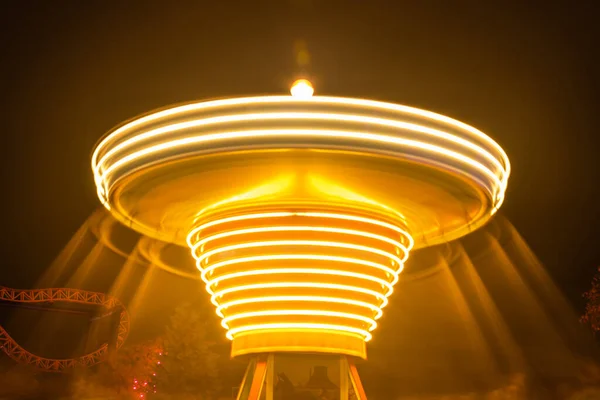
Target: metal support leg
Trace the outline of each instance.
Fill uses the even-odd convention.
[[[249,393],[248,400],[259,400],[263,387],[267,370],[268,358],[267,356],[260,356],[257,361],[256,366]]]
[[[362,385],[358,372],[354,363],[351,359],[347,358],[348,366],[349,366],[350,378],[352,385],[358,400],[367,400],[366,394]]]
[[[253,359],[250,363],[239,391],[236,400],[259,400],[265,381],[268,363],[268,355],[262,355]]]

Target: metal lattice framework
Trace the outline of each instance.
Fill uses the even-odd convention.
[[[26,290],[16,289],[0,286],[0,300],[18,303],[49,303],[60,302],[96,305],[105,310],[104,315],[115,312],[119,312],[119,323],[116,344],[116,348],[120,348],[124,343],[129,333],[130,321],[128,313],[125,307],[117,298],[101,293],[69,288],[51,288]],[[77,367],[88,367],[100,363],[106,359],[108,352],[108,343],[104,343],[99,349],[79,357],[66,359],[51,359],[38,356],[27,351],[14,340],[2,326],[0,326],[0,349],[18,363],[31,365],[40,370],[48,372],[60,372]]]

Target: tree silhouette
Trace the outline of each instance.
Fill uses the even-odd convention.
[[[589,324],[594,333],[600,331],[600,267],[598,270],[592,281],[592,285],[591,289],[584,293],[583,297],[587,300],[584,315],[580,318],[583,323]]]
[[[98,398],[147,400],[154,392],[155,376],[158,365],[159,355],[162,351],[160,339],[146,342],[125,346],[112,358],[92,369],[85,369],[75,372],[72,383],[72,394],[75,399]]]
[[[178,394],[182,396],[193,394],[195,398],[205,400],[215,398],[221,388],[218,364],[220,356],[213,349],[218,342],[219,332],[217,330],[219,326],[213,313],[205,306],[198,306],[186,303],[176,309],[165,334],[163,346],[164,351],[157,377],[160,390],[174,395]]]

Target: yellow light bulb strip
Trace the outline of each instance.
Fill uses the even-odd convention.
[[[306,248],[317,247],[331,247],[343,249],[349,249],[376,254],[394,261],[398,266],[402,263],[401,259],[394,254],[371,247],[339,242],[330,241],[308,240],[274,240],[270,241],[262,241],[224,246],[220,247],[198,254],[198,246],[193,246],[192,251],[199,265],[201,265],[208,258],[224,252],[260,247],[295,246],[305,246]]]
[[[506,172],[500,161],[489,152],[477,145],[460,137],[447,132],[407,122],[359,115],[340,114],[311,112],[265,112],[261,113],[238,114],[210,117],[173,124],[137,134],[133,137],[118,143],[99,158],[94,172],[98,173],[107,160],[118,152],[132,146],[141,141],[186,129],[203,127],[209,125],[224,124],[234,122],[243,122],[261,120],[307,120],[353,122],[407,130],[432,136],[457,144],[469,149],[479,154],[495,166],[503,178]]]
[[[193,228],[187,236],[187,243],[190,248],[195,247],[196,240],[199,241],[205,240],[207,238],[194,239],[203,230],[219,225],[234,222],[245,221],[257,219],[275,219],[287,217],[308,217],[336,219],[347,221],[351,221],[374,225],[394,231],[408,241],[408,246],[401,245],[400,247],[409,252],[414,245],[414,240],[407,230],[401,228],[387,222],[357,215],[352,215],[328,212],[307,212],[300,211],[296,212],[270,212],[254,213],[239,215],[217,219],[201,224]],[[259,232],[254,230],[261,228],[248,228],[252,230],[248,233]],[[275,229],[280,228],[275,225]]]
[[[248,325],[231,329],[227,332],[227,337],[231,340],[241,333],[245,333],[263,330],[274,330],[289,331],[306,330],[314,332],[330,331],[339,332],[345,334],[353,334],[363,338],[366,343],[372,339],[372,334],[366,330],[343,325],[314,323],[267,323],[265,324]]]
[[[434,160],[452,159],[461,163],[468,169],[473,168],[488,178],[488,183],[481,182],[493,198],[492,212],[498,209],[503,201],[510,170],[509,158],[498,144],[480,131],[457,120],[427,111],[405,106],[368,100],[330,97],[314,97],[303,99],[286,96],[264,96],[258,97],[220,100],[184,105],[139,118],[113,131],[98,144],[92,156],[92,167],[98,194],[103,204],[110,209],[108,199],[112,172],[123,167],[117,180],[134,169],[130,163],[149,154],[153,155],[148,165],[162,160],[175,148],[202,145],[201,150],[206,150],[210,144],[223,140],[263,137],[279,137],[310,142],[315,137],[337,138],[339,142],[360,140],[362,149],[368,152],[366,144],[383,143],[398,147],[399,156],[412,148],[431,153]],[[239,130],[227,131],[227,126],[233,124],[244,125],[261,123],[280,124],[275,130]],[[306,125],[306,120],[315,127],[319,124],[333,124],[342,128],[329,130],[307,129],[290,129],[300,125]],[[351,125],[368,127],[365,132],[345,129]],[[416,140],[401,137],[403,132],[422,137]],[[377,133],[377,129],[394,131],[392,135]],[[191,128],[203,133],[189,137]],[[450,144],[456,151],[446,147]],[[250,112],[254,108],[261,112]],[[383,112],[388,118],[381,117]],[[167,135],[171,138],[165,141]]]
[[[193,253],[197,252],[197,249],[210,242],[216,240],[226,238],[233,236],[257,233],[288,232],[317,232],[352,235],[364,237],[385,242],[395,247],[402,249],[404,255],[401,262],[405,261],[408,254],[408,250],[405,245],[397,241],[384,236],[367,232],[351,229],[338,228],[318,226],[301,226],[292,225],[288,226],[263,227],[244,229],[238,229],[207,236],[203,239],[197,242],[191,248]]]
[[[398,282],[398,276],[402,269],[395,271],[388,268],[383,265],[355,258],[304,254],[286,254],[284,255],[272,255],[258,256],[238,258],[214,264],[209,266],[205,269],[201,270],[201,276],[205,283],[212,285],[212,282],[217,283],[222,280],[229,279],[241,276],[250,276],[256,274],[263,274],[270,273],[274,271],[281,271],[278,273],[298,273],[296,272],[284,272],[287,271],[297,271],[297,268],[282,268],[276,269],[272,268],[266,269],[251,269],[254,265],[255,268],[258,264],[251,265],[250,267],[252,274],[248,271],[238,272],[220,275],[216,278],[207,278],[207,275],[217,269],[225,266],[243,263],[253,263],[263,261],[270,261],[277,260],[282,261],[299,260],[328,261],[358,265],[362,265],[379,269],[389,274],[392,278],[391,284],[375,277],[371,279],[365,278],[371,276],[364,274],[358,274],[337,269],[332,270],[326,269],[319,269],[324,275],[329,271],[339,271],[350,276],[381,282],[382,286],[392,285]],[[315,269],[305,269],[312,272]],[[236,275],[245,273],[248,275]],[[268,272],[258,272],[260,271],[270,271]]]
[[[377,323],[374,319],[355,314],[341,312],[322,310],[316,310],[308,309],[304,310],[290,309],[286,309],[282,310],[265,310],[241,313],[223,318],[221,325],[226,329],[230,330],[229,323],[232,321],[236,321],[241,319],[261,317],[278,316],[321,316],[345,318],[347,319],[360,321],[369,325],[368,331],[372,331],[377,327]]]
[[[315,129],[306,128],[304,129],[264,129],[229,131],[224,132],[200,134],[195,136],[189,136],[148,146],[136,151],[127,154],[110,164],[98,177],[98,181],[103,188],[107,177],[115,170],[145,156],[153,155],[153,162],[160,159],[157,153],[187,146],[211,143],[217,141],[230,141],[234,139],[251,138],[327,138],[346,139],[398,146],[397,150],[401,153],[407,148],[411,148],[429,152],[437,159],[446,157],[474,168],[489,178],[494,185],[491,195],[495,198],[498,191],[503,191],[505,185],[494,172],[478,161],[455,151],[436,145],[416,140],[381,134],[354,131]],[[105,187],[102,192],[107,192]]]
[[[414,242],[405,228],[382,220],[351,213],[297,210],[248,213],[232,215],[199,216],[195,227],[190,230],[187,241],[208,291],[230,339],[245,335],[277,331],[335,332],[359,337],[366,341],[371,338],[370,331],[377,327],[376,319],[380,318]],[[321,240],[331,234],[335,234],[335,240]],[[395,249],[397,254],[383,249]],[[290,239],[276,240],[283,236]]]
[[[393,284],[397,283],[397,278],[391,283],[379,278],[370,275],[333,269],[313,268],[270,268],[266,269],[243,271],[221,275],[213,279],[207,280],[206,285],[206,289],[210,294],[214,294],[213,287],[219,283],[226,280],[244,277],[263,275],[292,274],[307,274],[341,276],[367,280],[379,284],[387,289],[384,296],[389,297],[393,291]]]
[[[379,308],[383,309],[389,303],[387,296],[379,292],[352,285],[334,284],[330,283],[308,282],[282,281],[284,282],[270,283],[250,284],[237,286],[217,291],[211,296],[211,302],[218,308],[220,304],[217,300],[228,294],[262,289],[278,289],[295,288],[318,289],[336,290],[348,292],[353,292],[371,296],[379,300]]]
[[[499,145],[489,137],[475,128],[452,118],[428,111],[402,105],[361,99],[319,96],[315,96],[307,99],[299,99],[288,96],[259,96],[255,97],[236,98],[194,103],[163,110],[134,120],[116,129],[103,139],[96,147],[92,156],[92,167],[95,174],[97,165],[103,165],[99,160],[101,154],[110,151],[111,144],[124,142],[122,137],[134,131],[139,127],[160,120],[168,119],[178,115],[184,115],[188,113],[202,112],[227,107],[270,104],[279,104],[284,105],[293,104],[336,105],[354,107],[361,109],[389,111],[418,117],[444,124],[457,129],[464,131],[493,148],[498,153],[506,172],[506,179],[510,173],[510,165],[507,155]]]
[[[217,315],[222,318],[226,318],[225,317],[222,311],[232,307],[243,305],[258,303],[264,303],[273,302],[277,303],[288,302],[312,302],[324,305],[330,303],[334,303],[366,308],[375,313],[374,320],[379,319],[383,313],[381,308],[366,302],[342,298],[323,296],[260,296],[258,297],[251,297],[221,303],[216,310]]]
[[[113,140],[119,140],[123,135],[141,125],[155,121],[168,118],[178,114],[182,115],[189,112],[204,111],[217,108],[269,103],[278,104],[301,103],[296,99],[286,96],[260,96],[256,97],[234,98],[188,104],[160,111],[141,117],[118,128],[109,136],[103,139],[98,145],[92,157],[92,162],[97,163],[99,152]],[[315,96],[307,102],[318,104],[336,104],[393,111],[425,118],[431,120],[441,122],[469,132],[481,140],[486,142],[500,152],[502,152],[501,147],[479,130],[452,118],[424,110],[402,105],[361,99],[319,96]]]

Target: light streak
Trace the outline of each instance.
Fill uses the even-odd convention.
[[[402,149],[411,148],[430,152],[435,157],[444,156],[472,167],[488,177],[494,183],[495,188],[491,190],[493,196],[496,196],[497,191],[505,188],[504,184],[496,174],[478,161],[455,151],[449,150],[443,147],[412,139],[401,138],[387,135],[363,132],[316,129],[265,129],[230,131],[181,138],[143,148],[120,158],[105,169],[102,174],[97,176],[98,181],[102,186],[111,172],[120,167],[124,167],[128,164],[142,157],[193,144],[203,144],[215,141],[225,141],[234,139],[249,138],[253,139],[260,138],[278,137],[287,138],[324,138],[347,139],[384,144],[396,145],[400,154]]]
[[[214,294],[212,287],[220,282],[225,280],[251,276],[262,275],[293,274],[304,274],[327,275],[349,277],[358,279],[362,279],[380,284],[388,290],[384,294],[387,298],[393,291],[393,286],[397,281],[397,276],[395,275],[395,280],[391,283],[379,278],[374,277],[367,274],[354,273],[340,270],[330,269],[300,268],[273,268],[271,269],[252,270],[226,274],[222,275],[216,278],[212,279],[206,281],[207,285],[206,286],[207,290],[210,294]]]
[[[279,240],[275,241],[259,241],[250,243],[246,243],[220,247],[206,252],[202,252],[196,259],[200,267],[205,259],[211,256],[224,252],[257,247],[280,246],[300,246],[335,247],[362,251],[377,254],[391,259],[399,265],[403,262],[396,256],[388,252],[371,247],[345,243],[328,241],[308,240]],[[195,246],[192,249],[195,255],[199,247]]]
[[[310,143],[313,138],[324,137],[335,139],[339,142],[358,140],[362,142],[359,146],[368,153],[368,143],[388,143],[398,147],[397,152],[412,148],[431,153],[431,157],[438,159],[445,157],[460,162],[466,170],[473,169],[485,175],[490,180],[488,190],[493,200],[492,211],[497,210],[503,201],[510,170],[508,157],[498,144],[480,131],[459,121],[427,111],[405,106],[368,100],[319,96],[301,99],[287,96],[265,96],[259,97],[219,100],[185,105],[162,111],[137,119],[115,130],[98,144],[92,157],[92,165],[99,196],[106,207],[110,208],[108,182],[111,178],[111,172],[120,167],[124,167],[143,156],[156,153],[154,160],[160,160],[160,153],[180,146],[205,145],[231,139],[250,139],[256,136],[269,137],[288,137]],[[217,132],[219,126],[237,122],[270,121],[281,121],[282,125],[272,132],[265,130],[240,130]],[[367,132],[344,129],[318,130],[313,128],[293,129],[295,122],[309,120],[315,123],[333,121],[338,124],[360,124],[368,127]],[[265,106],[268,105],[290,110],[285,112],[246,112],[207,116],[206,112],[228,111],[237,107]],[[159,120],[177,119],[185,117],[185,120],[146,130],[143,128]],[[351,112],[307,112],[306,108],[332,107],[343,108]],[[213,126],[206,132],[190,137],[184,131],[191,128],[199,128]],[[390,128],[399,133],[394,135],[375,133],[376,127]],[[404,131],[420,135],[419,141],[401,136]],[[378,112],[394,113],[394,118],[384,118],[377,116]],[[452,132],[427,125],[442,124],[457,132]],[[478,156],[479,160],[461,152],[460,147]],[[444,147],[444,143],[450,143],[460,148],[454,150]],[[173,138],[165,142],[159,138],[167,134]],[[488,168],[481,161],[492,165],[493,169]],[[186,137],[181,138],[177,132],[182,132]],[[435,144],[430,140],[439,140],[440,144]],[[421,118],[424,123],[413,121]]]
[[[359,335],[366,343],[372,339],[372,334],[363,329],[350,327],[342,325],[313,323],[270,323],[265,324],[247,325],[242,327],[230,329],[228,332],[227,337],[231,340],[233,340],[235,336],[241,333],[264,330],[279,330],[288,331],[307,330],[315,332],[333,331],[336,333]]]
[[[213,117],[173,124],[140,133],[131,138],[118,143],[104,154],[99,160],[94,170],[97,174],[107,160],[118,152],[132,146],[141,141],[157,136],[164,135],[187,129],[234,122],[241,122],[262,120],[266,121],[273,120],[305,120],[328,121],[353,122],[407,130],[440,138],[467,148],[478,153],[496,166],[496,168],[504,174],[504,167],[500,161],[489,152],[477,145],[460,137],[441,130],[431,128],[412,123],[381,118],[356,115],[311,112],[313,113],[300,112],[272,113],[262,113],[237,114]]]
[[[222,312],[223,309],[252,303],[275,302],[314,302],[319,303],[322,305],[329,303],[336,303],[362,307],[369,309],[375,313],[374,321],[375,320],[379,319],[383,313],[381,308],[366,302],[342,298],[323,296],[261,296],[257,297],[252,297],[236,300],[221,303],[216,310],[217,315],[222,318],[225,318]]]
[[[252,233],[283,232],[300,232],[304,231],[315,232],[337,233],[360,236],[383,241],[401,249],[407,254],[408,250],[406,246],[397,241],[384,236],[356,230],[339,228],[325,227],[301,226],[277,226],[273,227],[254,228],[233,230],[218,234],[208,236],[191,246],[192,252],[194,252],[203,245],[211,241],[236,235],[240,235]],[[404,258],[402,262],[407,261]],[[193,234],[197,232],[196,230]]]
[[[402,267],[396,271],[389,269],[382,265],[359,259],[344,257],[328,256],[324,255],[286,254],[284,255],[265,255],[261,256],[237,258],[212,265],[205,269],[201,270],[202,279],[207,283],[212,280],[205,277],[210,272],[211,272],[220,267],[248,262],[283,260],[303,260],[324,261],[343,262],[353,264],[363,265],[379,269],[390,274],[393,278],[393,285],[398,281],[398,274],[402,271]],[[325,271],[331,271],[321,269],[322,273],[326,275]],[[277,269],[281,271],[287,271],[284,269]],[[279,272],[283,274],[287,272]],[[267,269],[270,271],[273,269]]]
[[[307,216],[305,217],[327,218],[367,223],[395,231],[408,241],[409,245],[404,247],[407,252],[414,246],[414,241],[408,231],[392,224],[383,221],[356,215],[349,215],[337,213],[325,212],[305,212],[299,211],[297,212],[275,212],[253,213],[217,219],[207,222],[193,228],[187,236],[187,243],[190,248],[194,247],[193,237],[203,230],[221,224],[232,222],[244,221],[263,218],[274,218],[291,217],[295,216],[300,217]],[[254,228],[250,228],[248,233],[259,232]]]
[[[92,168],[95,172],[99,155],[111,142],[120,142],[121,136],[141,125],[162,119],[166,119],[175,115],[184,113],[245,105],[271,103],[285,105],[299,102],[295,98],[287,96],[256,96],[258,97],[235,98],[193,103],[175,107],[157,112],[134,120],[116,129],[109,135],[102,139],[95,149],[92,156]],[[506,169],[506,175],[510,175],[510,165],[508,157],[502,148],[491,138],[475,128],[452,118],[428,111],[408,106],[371,100],[336,97],[317,96],[310,99],[311,103],[322,105],[343,105],[369,109],[391,111],[421,117],[431,121],[437,121],[465,131],[494,148],[499,154]]]
[[[249,290],[268,289],[274,288],[278,289],[297,288],[337,290],[341,291],[352,292],[369,295],[380,300],[379,308],[383,309],[389,302],[387,297],[382,293],[356,286],[330,283],[310,282],[284,281],[280,282],[242,285],[224,289],[214,293],[211,297],[211,301],[217,308],[219,305],[217,299],[234,292],[244,292]]]

